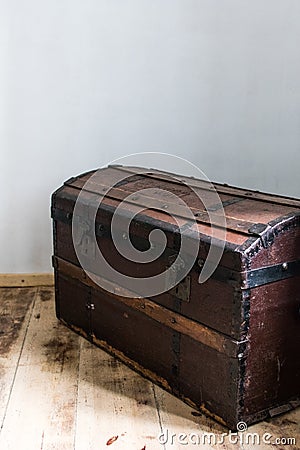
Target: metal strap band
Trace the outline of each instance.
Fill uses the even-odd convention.
[[[240,197],[236,197],[229,200],[223,201],[220,203],[209,207],[208,210],[210,212],[218,211],[219,210],[226,207],[240,202],[244,200],[244,199]]]
[[[219,266],[212,275],[212,278],[224,283],[230,284],[234,286],[241,287],[242,290],[252,289],[271,283],[277,282],[289,278],[300,275],[300,260],[294,260],[296,261],[286,262],[278,264],[241,272],[234,271],[222,266]],[[199,268],[203,267],[204,261],[200,259],[198,262]]]
[[[246,272],[247,276],[245,282],[243,286],[244,289],[250,288],[254,288],[271,283],[277,282],[282,280],[300,275],[300,260],[290,262],[286,262],[256,269]]]

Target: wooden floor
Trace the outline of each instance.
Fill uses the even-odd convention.
[[[283,439],[280,445],[252,445],[231,443],[228,435],[222,444],[222,434],[229,431],[201,414],[197,413],[180,401],[143,378],[104,352],[69,330],[55,319],[53,288],[1,288],[0,296],[0,450],[72,449],[81,450],[99,449],[130,450],[213,448],[218,449],[269,449],[300,449],[300,410],[295,410],[279,417],[248,428],[248,433],[258,433],[261,439],[264,433],[272,434],[271,443],[277,438]],[[204,433],[215,433],[215,439],[220,441],[217,445],[195,445],[196,439],[203,439]],[[160,443],[159,437],[163,430],[169,431],[167,444]],[[283,445],[286,438],[296,438],[296,444]],[[172,442],[170,434],[176,434]],[[166,440],[166,433],[160,440]]]

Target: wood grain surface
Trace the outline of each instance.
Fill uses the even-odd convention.
[[[145,379],[111,356],[77,335],[64,326],[55,318],[53,289],[48,287],[0,289],[0,450],[38,450],[42,449],[77,450],[125,449],[150,450],[193,449],[197,448],[225,450],[244,449],[298,449],[300,444],[300,408],[250,427],[247,432],[258,434],[262,440],[264,433],[270,433],[273,444],[230,443],[230,436],[225,436],[222,443],[222,434],[229,433],[226,428],[193,409]],[[205,445],[194,445],[197,436],[201,439],[207,433],[213,433],[217,445],[209,445],[207,436]],[[275,444],[275,439],[295,438],[296,445]],[[168,441],[164,443],[166,435],[168,429]]]

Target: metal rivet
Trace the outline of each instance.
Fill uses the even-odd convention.
[[[163,205],[163,208],[166,209],[168,208],[168,205]]]
[[[143,309],[145,309],[145,305],[143,304],[142,304],[139,306]]]
[[[201,268],[203,268],[204,265],[204,261],[200,259],[198,261],[198,266]]]
[[[86,306],[86,309],[90,310],[94,310],[95,309],[95,305],[92,303],[88,303],[84,306]]]
[[[171,323],[176,323],[176,319],[175,318],[171,318]]]
[[[122,236],[124,240],[127,240],[128,238],[127,234],[125,233],[124,232]]]
[[[243,356],[243,353],[239,353],[237,357],[240,359],[243,358],[244,354]]]
[[[288,268],[288,263],[286,262],[285,261],[282,265],[282,269],[285,270],[289,269]]]

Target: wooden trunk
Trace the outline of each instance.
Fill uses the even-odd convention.
[[[54,257],[56,304],[57,317],[72,329],[111,353],[142,374],[188,403],[234,429],[239,421],[249,424],[283,412],[299,405],[300,391],[300,204],[299,200],[214,184],[220,199],[220,204],[210,204],[208,209],[218,215],[224,207],[227,225],[226,240],[212,240],[212,228],[218,233],[218,225],[211,223],[205,202],[211,188],[207,182],[150,170],[118,166],[110,166],[97,172],[97,177],[93,182],[94,171],[69,180],[52,195],[52,214],[54,229]],[[98,261],[93,239],[94,235],[103,255],[116,270],[130,277],[151,277],[171,266],[179,251],[182,236],[173,215],[183,226],[190,243],[201,242],[197,257],[189,273],[174,288],[156,295],[145,297],[136,294],[135,289],[117,283],[107,277],[102,264]],[[166,235],[166,249],[156,261],[144,264],[126,260],[114,247],[110,226],[117,207],[125,199],[117,213],[121,218],[139,206],[145,208],[131,220],[129,236],[121,228],[117,231],[124,240],[130,239],[137,250],[144,251],[149,248],[149,233],[158,228]],[[220,246],[226,246],[217,268],[205,283],[199,284],[198,279],[211,245]],[[171,192],[186,203],[195,218],[195,224],[188,220],[183,210],[166,196],[159,201],[159,195],[149,199],[140,190],[152,188]],[[81,228],[81,235],[75,246],[71,227],[76,222]],[[107,192],[108,188],[120,173],[124,179]]]

